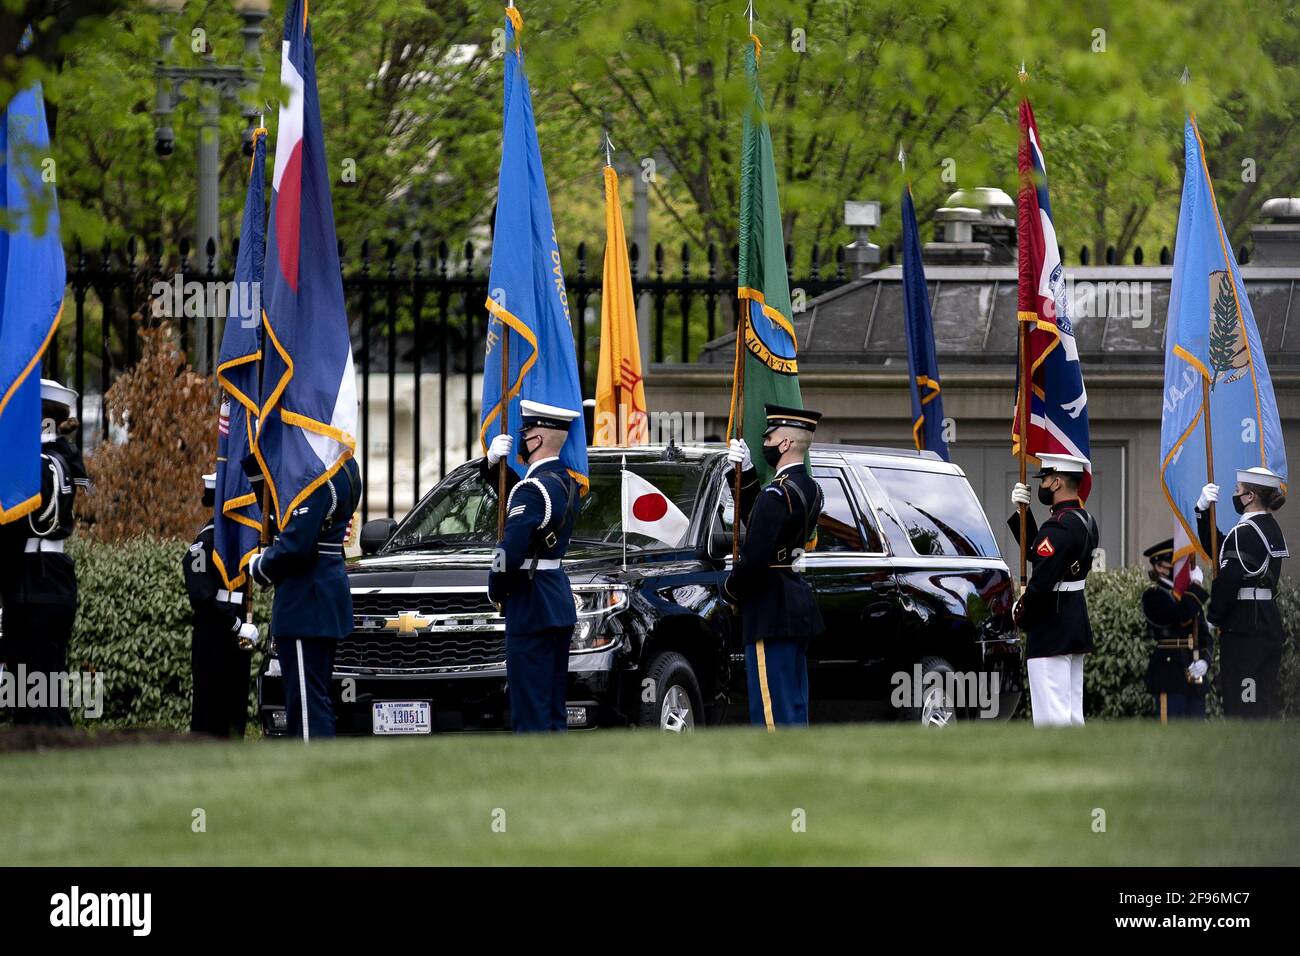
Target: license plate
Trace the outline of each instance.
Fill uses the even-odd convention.
[[[431,703],[427,701],[382,701],[373,703],[372,730],[374,734],[431,734]]]

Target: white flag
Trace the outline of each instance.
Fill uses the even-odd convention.
[[[625,533],[638,533],[649,536],[670,546],[679,545],[686,534],[689,526],[689,519],[680,509],[652,484],[625,468],[622,472],[622,519]]]

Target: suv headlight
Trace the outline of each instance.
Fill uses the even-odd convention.
[[[607,632],[606,625],[609,618],[624,611],[628,605],[628,588],[622,585],[580,585],[572,588],[578,619],[571,642],[571,652],[579,653],[603,650],[615,643],[616,637]]]

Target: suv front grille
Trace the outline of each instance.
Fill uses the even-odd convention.
[[[505,659],[504,624],[484,591],[403,593],[397,592],[353,593],[355,631],[338,643],[335,661],[336,669],[366,672],[390,672],[439,671],[503,667]]]

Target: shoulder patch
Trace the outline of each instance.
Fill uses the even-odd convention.
[[[1042,557],[1050,557],[1054,555],[1055,551],[1050,538],[1044,538],[1040,543],[1035,550],[1038,555]]]

